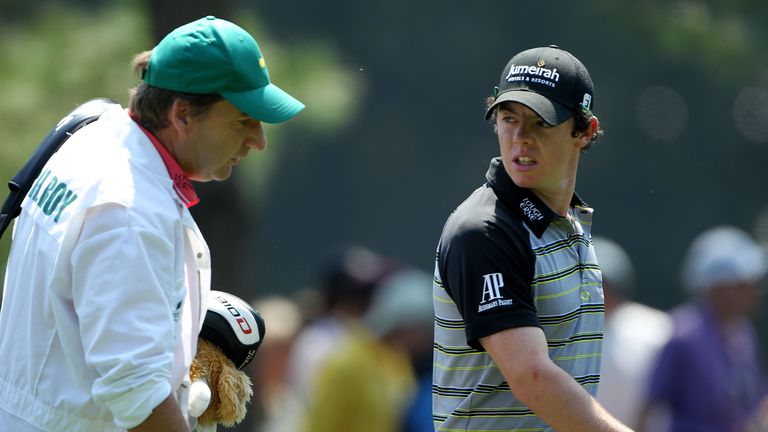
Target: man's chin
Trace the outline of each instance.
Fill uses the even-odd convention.
[[[211,174],[208,181],[222,181],[226,180],[230,178],[233,172],[233,166],[228,164]]]
[[[222,181],[226,180],[230,178],[232,174],[232,172],[230,169],[229,171],[223,174],[218,174],[214,176],[213,177],[211,180],[218,181]]]
[[[214,173],[209,175],[200,175],[190,176],[190,180],[198,182],[223,181],[229,179],[232,174],[232,170],[228,168],[228,170]]]

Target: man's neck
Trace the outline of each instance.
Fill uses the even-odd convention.
[[[532,192],[539,198],[556,214],[563,217],[567,217],[570,206],[575,190],[575,184],[572,183],[559,190],[551,192],[533,189]]]
[[[563,173],[563,177],[559,182],[552,184],[548,184],[547,187],[538,189],[531,189],[533,193],[543,201],[553,212],[562,217],[567,217],[570,206],[575,190],[576,179],[578,168],[578,162],[579,160],[578,155],[572,162],[567,172]]]

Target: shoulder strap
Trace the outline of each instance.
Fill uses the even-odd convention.
[[[102,97],[85,102],[59,121],[46,137],[38,146],[29,159],[8,183],[10,193],[0,209],[0,239],[12,220],[20,214],[21,203],[35,180],[44,166],[54,153],[78,130],[84,126],[96,120],[108,109],[118,103]]]

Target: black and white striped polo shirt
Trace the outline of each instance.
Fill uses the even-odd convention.
[[[571,204],[572,221],[557,215],[529,190],[517,187],[507,174],[500,160],[495,158],[486,174],[487,182],[475,191],[448,217],[438,246],[433,288],[435,313],[435,331],[433,379],[433,415],[436,431],[549,430],[547,425],[513,395],[501,372],[479,343],[479,339],[505,329],[522,326],[537,326],[543,328],[549,347],[550,358],[592,394],[596,393],[599,377],[604,308],[601,278],[590,235],[592,210],[574,194]]]

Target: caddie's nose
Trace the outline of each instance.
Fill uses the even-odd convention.
[[[244,144],[245,146],[259,150],[264,150],[267,146],[267,142],[264,129],[262,123],[259,121],[254,120],[252,123],[251,130],[246,137]]]

